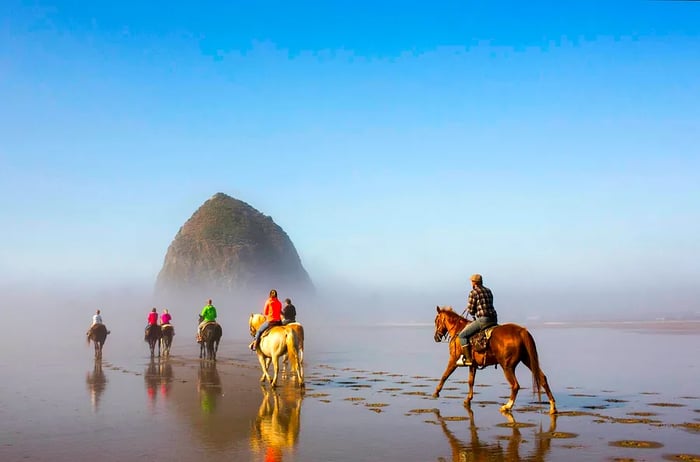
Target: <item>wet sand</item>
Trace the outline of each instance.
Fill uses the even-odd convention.
[[[690,393],[672,381],[698,378],[698,358],[686,358],[683,371],[671,363],[653,368],[644,363],[612,361],[612,369],[629,380],[590,375],[585,381],[573,373],[590,367],[590,357],[563,352],[567,362],[555,362],[551,344],[559,344],[561,332],[574,344],[572,336],[582,335],[588,343],[590,327],[581,330],[557,329],[551,335],[536,331],[544,369],[548,373],[560,413],[550,417],[547,403],[536,400],[529,389],[529,371],[521,366],[517,371],[522,388],[512,414],[501,414],[498,408],[507,400],[508,388],[500,370],[490,368],[477,374],[474,402],[469,410],[462,405],[467,390],[465,369],[461,368],[447,382],[440,398],[431,397],[447,356],[445,345],[430,343],[430,329],[382,331],[390,336],[397,331],[407,334],[396,348],[404,352],[384,351],[307,340],[305,391],[286,377],[275,391],[259,384],[260,370],[254,355],[245,350],[246,338],[223,343],[217,363],[198,360],[195,346],[176,342],[171,358],[149,361],[143,344],[124,350],[107,342],[102,362],[94,362],[88,349],[77,350],[84,356],[76,358],[71,347],[22,361],[11,361],[3,355],[0,366],[4,379],[0,387],[0,461],[128,460],[355,461],[386,460],[416,461],[509,460],[700,460],[700,392]],[[672,350],[697,346],[697,338],[667,333],[662,343]],[[657,336],[637,333],[623,336],[633,352]],[[647,374],[661,374],[660,388],[645,380]],[[598,341],[606,346],[619,337],[601,334]],[[415,338],[426,338],[416,346]]]

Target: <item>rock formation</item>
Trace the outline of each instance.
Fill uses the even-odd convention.
[[[313,286],[294,246],[287,234],[268,216],[264,215],[248,204],[222,193],[217,193],[204,203],[180,229],[168,249],[156,283],[156,292],[162,294],[186,293],[203,290],[228,293],[251,292],[265,293],[272,288],[286,289],[298,292],[312,290]]]

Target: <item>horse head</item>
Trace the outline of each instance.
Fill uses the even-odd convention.
[[[449,331],[448,326],[446,321],[448,316],[445,314],[449,312],[454,313],[451,307],[444,307],[436,306],[437,314],[434,322],[435,326],[434,340],[439,343],[448,336]]]
[[[251,336],[255,336],[258,329],[266,319],[262,314],[257,313],[251,313],[249,320],[249,327]]]

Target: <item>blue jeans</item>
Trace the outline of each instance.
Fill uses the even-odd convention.
[[[497,323],[497,319],[488,317],[479,317],[472,322],[467,325],[458,335],[460,343],[463,346],[467,344],[470,337],[479,332],[483,328]]]
[[[281,324],[280,322],[276,321],[265,321],[258,329],[255,335],[254,343],[256,346],[259,342],[260,338],[265,331],[270,327],[276,326]]]

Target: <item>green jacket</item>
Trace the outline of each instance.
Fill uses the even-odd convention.
[[[212,305],[206,305],[202,310],[200,314],[203,317],[204,321],[211,322],[215,321],[217,316],[216,308]]]

